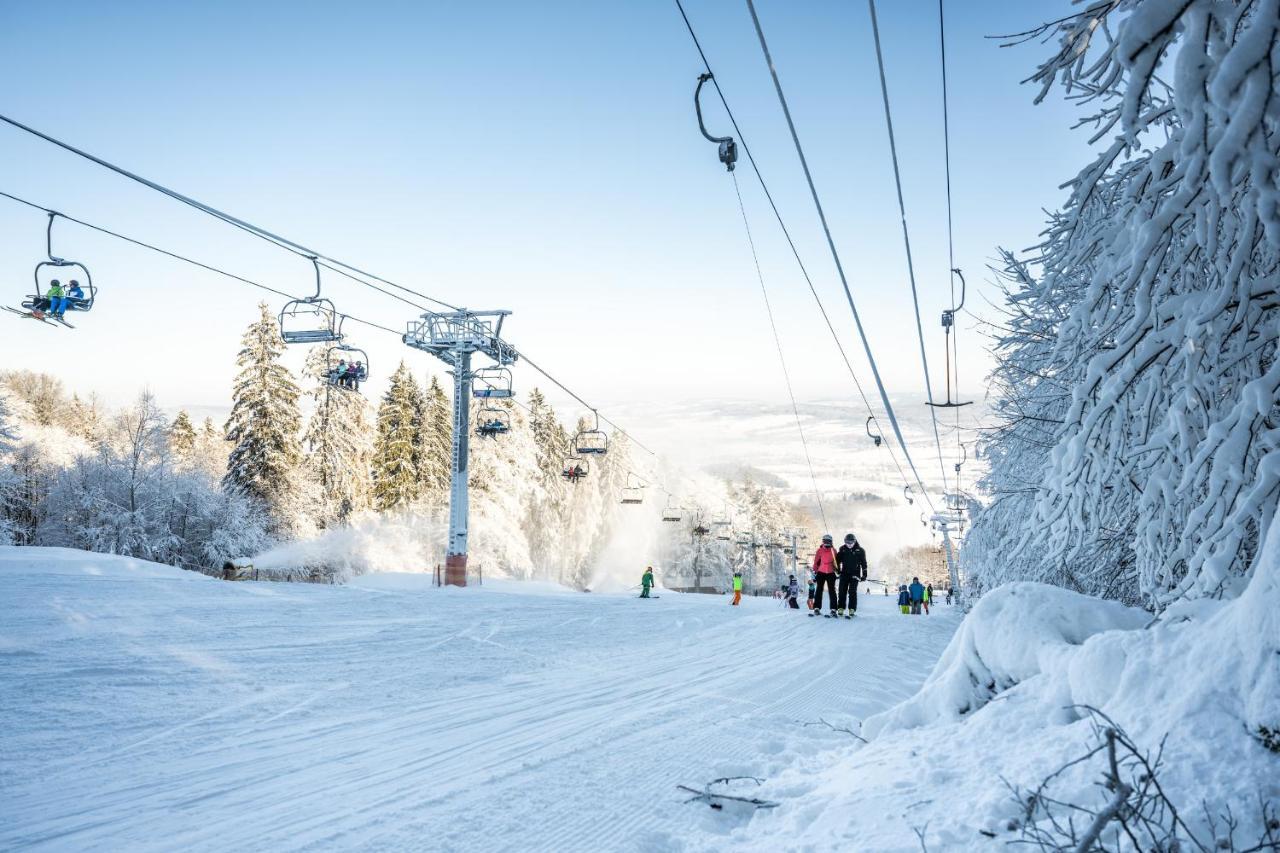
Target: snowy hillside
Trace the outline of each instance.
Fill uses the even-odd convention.
[[[436,590],[423,576],[374,574],[346,586],[223,582],[147,562],[60,549],[0,548],[0,726],[5,733],[0,849],[282,850],[316,847],[470,850],[674,850],[751,846],[758,832],[798,833],[823,800],[775,786],[768,791],[784,808],[755,818],[685,803],[677,783],[700,787],[718,776],[811,774],[831,765],[851,736],[806,721],[846,727],[911,695],[957,626],[957,611],[905,618],[884,597],[870,596],[856,621],[812,620],[762,597],[731,609],[726,597],[667,594],[656,600],[575,592],[525,581]],[[879,831],[883,846],[910,842],[910,833],[892,825]]]

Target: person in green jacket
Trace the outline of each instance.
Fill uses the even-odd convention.
[[[743,586],[743,581],[741,572],[735,571],[733,575],[733,584],[734,596],[731,604],[735,606],[740,604]]]
[[[48,310],[50,314],[57,317],[61,317],[65,311],[67,304],[67,300],[64,295],[64,291],[59,280],[54,279],[45,295],[48,305]]]
[[[645,598],[650,598],[650,591],[654,584],[654,577],[652,567],[648,566],[642,577],[642,592],[640,597]]]

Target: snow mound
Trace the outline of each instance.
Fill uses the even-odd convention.
[[[943,721],[953,721],[978,709],[1005,690],[1043,672],[1060,672],[1070,658],[1089,638],[1109,631],[1138,629],[1151,619],[1149,613],[1044,584],[1024,582],[1003,585],[984,596],[961,625],[920,692],[909,700],[864,722],[863,733],[868,737]]]
[[[90,552],[72,548],[25,546],[0,546],[0,573],[16,573],[54,575],[88,575],[98,577],[146,579],[164,579],[201,582],[215,580],[200,573],[137,558]]]

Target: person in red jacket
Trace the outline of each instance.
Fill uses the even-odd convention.
[[[814,598],[814,608],[810,612],[810,617],[821,613],[824,585],[827,590],[829,598],[830,616],[834,617],[836,613],[836,590],[835,581],[837,570],[836,552],[833,548],[833,537],[829,534],[822,536],[822,543],[816,552],[813,559],[812,568],[816,581],[816,592]]]

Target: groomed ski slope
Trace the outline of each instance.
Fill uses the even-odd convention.
[[[61,549],[0,548],[0,849],[261,850],[324,849],[489,850],[665,850],[750,848],[756,825],[778,850],[780,825],[819,811],[825,796],[795,786],[783,809],[753,816],[683,803],[679,782],[696,787],[720,775],[794,776],[850,737],[809,723],[820,718],[845,727],[915,692],[956,628],[959,613],[942,605],[932,617],[903,617],[884,596],[866,597],[855,621],[813,619],[763,598],[731,608],[727,598],[666,593],[652,601],[510,582],[463,590],[433,588],[423,575],[369,575],[348,586],[227,583],[151,563]],[[894,841],[909,849],[915,840],[904,823]]]

